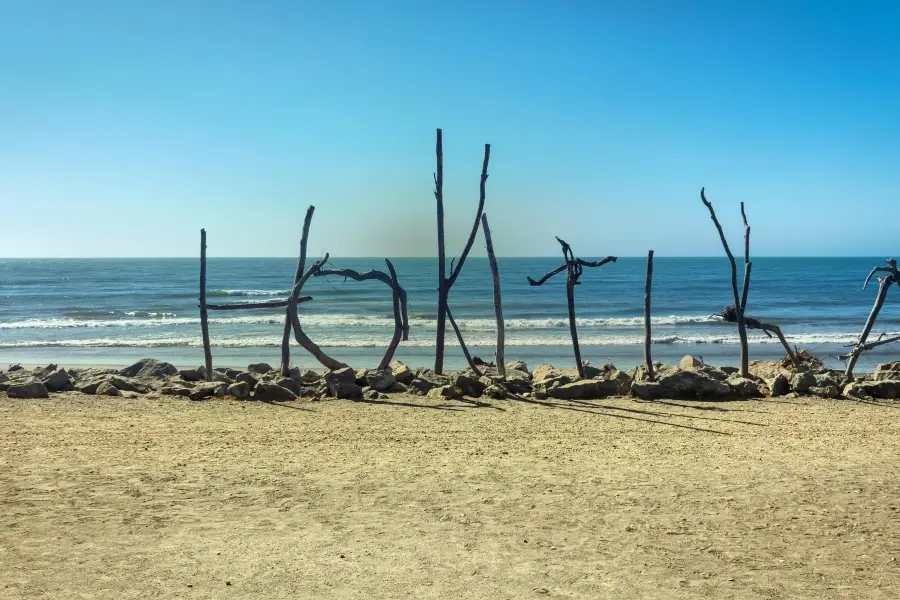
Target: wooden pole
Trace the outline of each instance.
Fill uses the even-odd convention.
[[[652,381],[654,377],[653,365],[651,355],[651,290],[653,270],[653,264],[654,252],[651,248],[648,253],[645,286],[644,311],[644,359],[648,377]]]
[[[305,217],[300,245],[300,254],[294,280],[295,287],[304,274],[307,252],[308,237],[315,208],[313,205],[309,206]],[[290,311],[296,309],[296,305],[293,305],[289,302],[286,312],[282,343],[282,361],[281,370],[283,375],[287,376],[290,371],[290,340],[293,320]],[[299,295],[299,291],[291,290],[292,295]]]
[[[207,381],[212,381],[213,374],[212,369],[212,358],[208,322],[208,314],[206,302],[206,272],[207,268],[206,251],[206,234],[205,229],[201,229],[200,281],[200,310],[201,326],[206,370],[205,377]]]
[[[497,325],[497,342],[495,356],[495,360],[499,375],[504,378],[506,377],[505,359],[505,328],[502,310],[501,291],[501,286],[498,266],[492,241],[491,233],[488,222],[487,214],[483,214],[481,219],[493,282],[493,294],[494,308]]]

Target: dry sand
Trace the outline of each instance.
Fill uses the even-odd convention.
[[[630,400],[546,403],[433,401],[412,397],[392,401],[267,404],[219,400],[198,403],[176,398],[99,398],[71,393],[44,400],[11,400],[0,394],[0,598],[900,598],[900,406],[804,399],[733,403],[641,403]]]

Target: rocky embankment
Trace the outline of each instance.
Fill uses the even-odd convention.
[[[31,370],[15,365],[0,373],[0,391],[12,398],[46,398],[54,392],[74,391],[92,395],[137,397],[146,394],[180,396],[199,401],[215,397],[278,402],[302,399],[321,400],[329,398],[385,399],[394,394],[410,394],[440,398],[487,397],[498,399],[553,399],[587,400],[626,395],[640,399],[733,400],[771,397],[793,394],[838,398],[844,397],[861,398],[900,399],[900,361],[881,365],[873,372],[843,384],[843,373],[825,368],[814,359],[799,369],[777,361],[750,361],[750,378],[741,378],[734,367],[714,367],[687,355],[677,367],[656,363],[654,378],[649,378],[643,366],[624,372],[609,364],[598,367],[585,366],[586,379],[578,379],[576,369],[559,369],[545,363],[530,371],[523,361],[508,363],[506,377],[501,379],[493,365],[483,365],[481,376],[470,370],[440,375],[426,368],[413,370],[398,360],[385,370],[347,368],[325,373],[293,368],[287,376],[265,363],[252,364],[245,369],[215,368],[211,382],[205,381],[205,368],[179,370],[171,364],[147,358],[123,369],[41,367]]]

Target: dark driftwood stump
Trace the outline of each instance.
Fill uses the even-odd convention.
[[[202,337],[204,352],[206,373],[205,377],[207,381],[212,381],[212,360],[208,321],[208,307],[206,303],[206,241],[206,234],[205,229],[201,229],[200,279],[200,310]]]
[[[444,232],[443,175],[442,129],[437,129],[436,146],[437,169],[434,176],[438,237],[438,305],[436,329],[435,373],[441,374],[443,370],[446,322],[448,316],[449,292],[459,275],[473,244],[479,228],[484,207],[486,190],[487,172],[490,155],[490,144],[485,144],[484,156],[481,177],[479,202],[473,226],[465,247],[454,270],[452,263],[449,278],[446,274],[446,258]],[[461,333],[455,328],[461,346],[465,348]],[[470,360],[470,366],[476,367]]]
[[[385,259],[390,275],[381,271],[373,270],[363,273],[350,269],[319,269],[312,274],[317,277],[326,276],[338,276],[356,281],[375,280],[383,282],[392,290],[392,302],[395,327],[392,339],[378,367],[380,370],[387,369],[402,338],[407,340],[409,327],[406,306],[407,293],[400,285],[393,265],[389,260]]]
[[[848,361],[844,378],[846,384],[853,380],[853,370],[859,357],[863,352],[884,344],[900,339],[900,337],[890,338],[886,340],[882,339],[872,343],[865,343],[875,324],[878,315],[885,301],[889,287],[895,283],[900,284],[900,271],[897,266],[897,261],[892,258],[886,260],[888,267],[874,267],[867,276],[864,285],[864,290],[873,276],[878,272],[884,272],[888,274],[879,278],[879,289],[875,302],[857,342],[849,354],[842,358]]]
[[[562,239],[555,237],[562,247],[564,259],[564,264],[548,273],[539,280],[535,281],[530,277],[526,277],[531,286],[540,286],[553,276],[565,270],[567,274],[566,289],[569,324],[577,370],[580,378],[585,378],[584,367],[581,357],[578,339],[574,303],[574,287],[581,284],[579,279],[583,272],[583,267],[599,267],[610,262],[615,262],[617,257],[609,256],[599,261],[587,261],[575,257],[569,245]]]

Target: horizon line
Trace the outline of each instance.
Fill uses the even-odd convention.
[[[199,260],[199,255],[192,256],[41,256],[19,257],[0,257],[0,261],[9,260]],[[770,255],[758,254],[751,257],[751,263],[753,258],[795,258],[799,259],[872,258],[880,258],[876,255],[861,254],[843,255]],[[349,259],[382,260],[386,259],[397,260],[437,260],[438,256],[329,256],[329,259],[344,260]],[[207,256],[207,258],[224,259],[298,259],[298,256],[260,256]],[[660,255],[654,253],[654,258],[703,259],[728,258],[724,255]],[[557,255],[516,255],[508,256],[498,255],[497,259],[529,259],[562,258]],[[646,259],[647,255],[621,255],[615,259]],[[469,256],[468,259],[487,259],[487,256]],[[740,263],[743,257],[735,255],[735,259]],[[590,258],[600,257],[602,255],[584,255]]]

